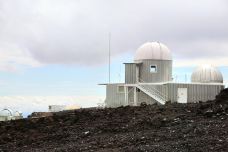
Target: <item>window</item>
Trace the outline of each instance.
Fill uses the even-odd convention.
[[[118,86],[117,90],[118,88],[118,93],[124,93],[125,92],[124,87],[125,86]]]
[[[157,73],[157,66],[155,65],[150,65],[150,73]]]

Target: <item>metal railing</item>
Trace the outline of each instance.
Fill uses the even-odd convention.
[[[165,94],[164,94],[157,89],[156,90],[156,85],[153,85],[149,84],[151,85],[146,85],[138,83],[137,85],[144,89],[152,95],[153,95],[152,99],[153,98],[156,100],[160,100],[157,102],[161,102],[163,104],[168,100],[168,96]],[[141,82],[145,83],[144,81],[140,79]]]

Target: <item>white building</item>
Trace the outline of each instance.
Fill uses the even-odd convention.
[[[49,105],[49,110],[48,108],[49,112],[58,112],[68,110],[74,110],[82,108],[76,105]]]
[[[12,120],[23,119],[22,113],[18,111],[14,112],[12,110],[5,108],[7,109],[2,109],[4,110],[0,111],[0,121],[8,121]]]
[[[134,58],[134,62],[130,63],[125,63],[125,83],[118,83],[106,84],[106,97],[105,101],[106,107],[113,107],[124,106],[128,105],[135,106],[139,105],[143,102],[148,104],[152,104],[156,103],[163,104],[168,101],[175,102],[183,103],[205,101],[214,99],[217,94],[225,87],[223,83],[223,77],[220,71],[216,68],[212,66],[200,66],[193,72],[192,77],[192,83],[176,83],[172,81],[172,56],[171,52],[164,44],[157,42],[149,42],[144,44],[137,50]]]

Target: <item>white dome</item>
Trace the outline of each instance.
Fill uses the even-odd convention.
[[[164,44],[157,42],[148,42],[144,44],[140,47],[139,48],[136,52],[134,60],[136,61],[141,60],[147,59],[160,60],[172,60],[172,56],[171,52]]]
[[[196,69],[192,74],[191,79],[192,82],[205,83],[223,83],[223,77],[221,73],[217,68],[210,65],[203,65],[197,68]]]
[[[16,117],[22,116],[22,112],[18,111],[17,110],[14,114],[14,116],[18,116]]]
[[[12,116],[13,112],[12,114],[12,110],[8,109],[2,109],[4,110],[0,111],[0,116]]]

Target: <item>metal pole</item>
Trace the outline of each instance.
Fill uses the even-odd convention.
[[[125,86],[125,105],[129,105],[128,100],[128,86]]]
[[[111,80],[110,76],[111,74],[111,65],[110,67],[111,61],[111,33],[109,33],[109,84]]]
[[[137,106],[137,89],[138,88],[134,87],[134,106]]]

